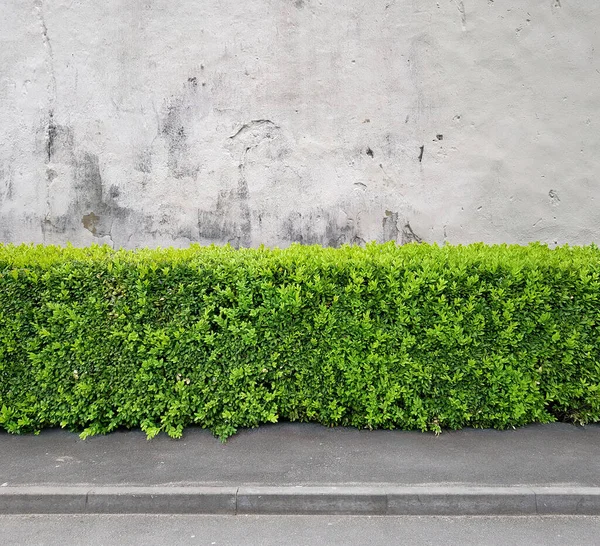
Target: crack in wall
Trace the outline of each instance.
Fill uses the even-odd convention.
[[[49,112],[53,114],[57,96],[57,85],[54,62],[53,46],[48,34],[48,30],[43,9],[43,0],[34,0],[34,6],[38,19],[41,28],[44,45],[47,51],[46,60],[45,62],[47,66],[50,80],[48,85],[49,105]]]
[[[46,195],[45,202],[46,210],[41,225],[42,237],[44,244],[46,241],[46,229],[50,221],[50,212],[51,208],[50,199],[50,186],[52,181],[50,165],[54,151],[55,140],[57,136],[57,127],[54,121],[54,114],[57,98],[57,85],[54,62],[54,56],[52,44],[48,34],[48,30],[44,14],[42,0],[34,0],[33,4],[41,30],[42,38],[46,52],[45,61],[49,77],[47,90],[48,98],[48,121],[46,129],[46,144],[45,148],[46,152]]]
[[[466,12],[463,0],[455,1],[455,3],[458,10],[461,16],[462,31],[466,31],[467,29],[467,19]]]
[[[114,250],[115,247],[115,243],[113,239],[113,235],[112,233],[115,220],[112,217],[109,230],[107,236],[109,238],[111,245]]]

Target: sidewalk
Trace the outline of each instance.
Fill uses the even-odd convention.
[[[466,430],[439,435],[397,431],[362,431],[303,424],[278,424],[240,432],[223,444],[206,431],[188,428],[182,440],[172,440],[162,435],[148,442],[141,431],[119,432],[82,441],[77,435],[54,429],[35,436],[13,436],[0,432],[0,513],[164,513],[438,515],[497,514],[600,514],[600,425],[581,428],[564,424],[532,426],[510,431]]]

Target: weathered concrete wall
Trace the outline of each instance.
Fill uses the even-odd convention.
[[[102,242],[127,247],[217,242],[238,245],[286,245],[293,241],[331,245],[369,241],[526,242],[535,240],[579,244],[600,240],[600,129],[600,3],[594,0],[191,0],[1,0],[0,15],[0,241],[87,244]]]

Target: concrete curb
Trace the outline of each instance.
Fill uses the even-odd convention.
[[[25,486],[0,488],[0,514],[152,514],[299,515],[438,515],[451,516],[474,515],[600,515],[600,487],[530,487],[404,486],[338,486],[324,487],[302,486],[264,487],[182,487],[178,486],[144,487],[102,487]]]

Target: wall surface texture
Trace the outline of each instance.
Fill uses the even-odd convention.
[[[538,240],[552,244],[600,242],[600,2],[594,0],[52,0],[0,0],[0,241],[86,245],[103,242],[118,247],[187,246],[190,242],[282,246],[295,242],[331,245],[391,240],[466,243],[475,241],[521,243]]]

